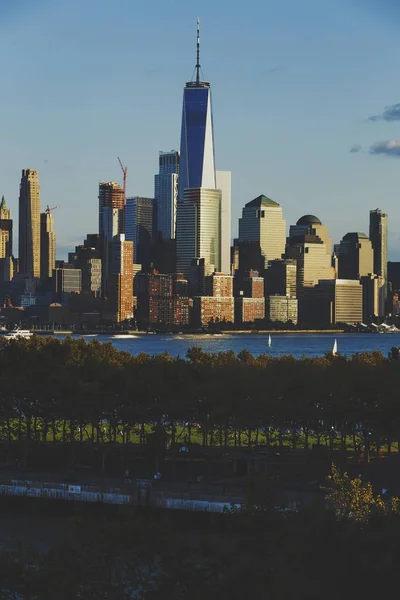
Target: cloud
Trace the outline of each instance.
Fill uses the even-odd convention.
[[[374,143],[369,149],[369,153],[373,155],[382,155],[398,157],[400,158],[400,140],[388,140]]]
[[[369,117],[368,121],[378,121],[382,120],[391,122],[400,120],[400,103],[398,103],[393,105],[387,106],[384,109],[383,113],[380,115],[376,115]]]
[[[350,149],[350,153],[357,153],[361,151],[362,149],[361,145],[357,144],[354,144]]]

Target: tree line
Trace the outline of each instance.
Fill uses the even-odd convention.
[[[206,447],[221,446],[257,447],[261,445],[309,449],[315,444],[334,450],[346,450],[349,445],[367,454],[372,448],[378,451],[384,447],[389,452],[398,448],[400,441],[400,406],[397,389],[400,371],[400,362],[383,356],[381,352],[366,352],[347,357],[328,354],[324,357],[295,359],[291,356],[276,358],[266,354],[255,357],[245,350],[236,355],[232,352],[207,353],[196,347],[190,349],[185,357],[171,357],[168,353],[152,356],[141,354],[135,356],[116,350],[112,344],[68,338],[61,340],[34,336],[30,339],[0,340],[0,439],[4,442],[54,442],[130,443],[147,444],[151,432],[165,431],[171,443],[199,443]]]

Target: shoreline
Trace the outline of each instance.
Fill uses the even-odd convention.
[[[230,330],[216,333],[210,332],[155,332],[149,333],[145,331],[130,330],[126,331],[76,331],[76,332],[64,330],[56,331],[50,331],[40,330],[31,332],[40,335],[57,335],[98,336],[104,335],[113,336],[117,335],[122,337],[134,335],[141,336],[151,335],[160,336],[197,336],[212,335],[216,336],[233,335],[241,335],[292,334],[321,334],[325,335],[329,334],[333,335],[359,333],[342,330],[317,330],[313,329],[305,330],[277,330],[272,329],[268,330]]]

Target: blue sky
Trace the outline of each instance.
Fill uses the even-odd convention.
[[[17,223],[19,183],[21,168],[38,168],[43,206],[61,204],[55,215],[59,259],[83,239],[86,233],[96,231],[98,181],[123,179],[116,156],[129,166],[128,194],[152,196],[159,150],[179,148],[182,91],[193,70],[195,58],[195,31],[197,14],[201,17],[202,64],[204,75],[212,84],[217,169],[232,170],[232,227],[235,235],[242,205],[262,192],[282,204],[288,226],[305,213],[315,213],[329,228],[335,243],[348,231],[368,231],[368,212],[378,207],[389,212],[390,259],[400,261],[400,211],[399,207],[400,151],[400,95],[400,6],[396,0],[257,0],[251,2],[204,0],[201,4],[180,0],[141,2],[127,0],[0,0],[0,192],[5,194]]]

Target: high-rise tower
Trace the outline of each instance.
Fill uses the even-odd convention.
[[[277,203],[264,195],[261,195],[246,204],[242,211],[242,216],[239,220],[239,243],[253,243],[259,250],[264,260],[263,268],[267,268],[267,263],[272,260],[281,259],[285,251],[286,229],[286,222],[282,215],[282,207]],[[253,269],[257,268],[258,264],[248,265]]]
[[[19,201],[19,267],[20,273],[36,278],[40,278],[40,189],[37,170],[29,169],[23,169],[21,179]]]
[[[108,207],[114,209],[123,210],[125,206],[125,194],[123,189],[117,182],[100,182],[99,187],[99,233],[103,233],[104,228],[103,225],[103,208]],[[122,230],[117,233],[121,233],[124,231]]]
[[[387,239],[388,215],[379,209],[370,211],[370,216],[369,235],[372,245],[374,253],[374,273],[381,276],[387,282]]]
[[[216,181],[214,151],[213,126],[210,83],[201,80],[200,75],[201,70],[200,61],[200,34],[199,29],[200,23],[197,19],[197,57],[195,69],[195,81],[187,82],[184,89],[182,119],[180,161],[180,171],[178,201],[182,201],[184,196],[184,190],[188,188],[198,188],[202,187],[216,189]]]
[[[1,201],[0,208],[0,259],[7,258],[12,256],[12,243],[13,223],[11,217],[11,212],[6,203],[4,196],[3,196]]]
[[[163,240],[171,239],[175,239],[176,221],[176,211],[178,191],[179,169],[179,152],[174,149],[169,152],[160,152],[159,157],[159,173],[155,175],[155,192],[154,197],[157,203],[157,222],[158,230],[161,234]]]
[[[53,269],[55,269],[56,255],[56,238],[54,230],[54,219],[51,213],[50,208],[43,213],[41,213],[40,248],[40,269],[41,279],[44,281],[52,277]]]
[[[148,271],[150,270],[152,255],[152,251],[155,238],[155,233],[157,229],[157,203],[153,198],[136,197],[127,198],[125,213],[125,231],[126,241],[132,241],[134,245],[135,259],[137,264],[142,264],[143,270]]]
[[[230,212],[226,203],[222,212],[222,192],[217,187],[214,153],[213,126],[210,83],[201,80],[199,19],[197,25],[197,57],[195,69],[195,80],[187,83],[184,89],[183,102],[178,195],[176,244],[177,256],[177,271],[183,273],[190,285],[192,293],[196,293],[194,272],[192,268],[195,263],[202,259],[212,268],[220,272],[223,261],[225,267],[226,260],[222,260],[221,241],[226,242],[228,229],[221,224],[221,216],[230,219]],[[220,176],[221,184],[224,188],[224,199],[230,204],[230,178]]]
[[[388,215],[379,209],[370,211],[370,217],[369,234],[374,254],[374,273],[382,278],[381,288],[380,286],[379,314],[382,315],[386,313],[387,291],[387,250],[388,228]]]

